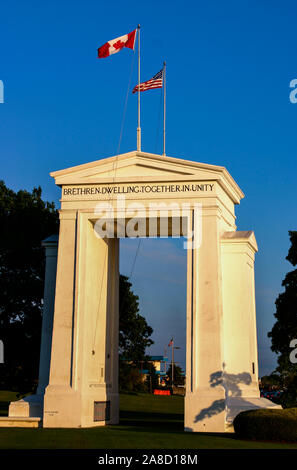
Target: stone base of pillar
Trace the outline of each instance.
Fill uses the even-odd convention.
[[[73,428],[96,427],[103,426],[107,424],[118,424],[119,418],[119,397],[118,393],[110,393],[104,389],[79,393],[70,389],[64,389],[63,391],[61,387],[49,386],[46,390],[44,401],[43,428]]]
[[[267,399],[256,396],[252,397],[246,396],[248,397],[237,396],[239,397],[228,397],[226,400],[226,429],[230,432],[234,431],[233,427],[233,423],[234,419],[240,412],[245,411],[262,408],[282,409],[281,405],[278,405]]]
[[[119,397],[118,393],[113,393],[108,390],[100,390],[92,390],[85,392],[81,395],[82,413],[81,418],[81,427],[92,427],[115,424],[119,424]]]
[[[211,390],[208,395],[204,393],[199,392],[187,394],[187,398],[185,401],[185,431],[190,432],[234,432],[233,425],[233,420],[240,412],[260,408],[267,408],[280,409],[282,407],[264,398],[260,398],[255,392],[255,397],[249,396],[235,396],[226,398],[224,392],[215,395]]]
[[[56,428],[76,428],[81,427],[80,417],[81,413],[81,406],[79,394],[68,387],[48,386],[45,391],[44,400],[43,427]]]
[[[28,417],[41,418],[42,420],[43,414],[43,395],[35,394],[37,395],[31,395],[23,398],[23,399],[16,401],[10,403],[9,408],[9,417]]]
[[[184,430],[187,432],[225,432],[225,422],[226,418],[225,407],[225,395],[224,391],[217,390],[215,394],[213,389],[190,393],[186,392],[185,407],[185,426]]]

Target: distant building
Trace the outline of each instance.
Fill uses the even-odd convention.
[[[145,381],[150,371],[151,370],[141,367],[144,362],[152,364],[154,366],[156,374],[158,375],[158,381],[159,385],[166,385],[165,378],[167,377],[167,373],[166,371],[167,369],[168,357],[161,355],[158,355],[154,356],[148,356],[146,361],[140,361],[141,365],[139,369],[140,374],[143,376],[143,381]],[[138,366],[139,368],[139,363],[135,364],[133,363],[135,362],[123,357],[121,360],[124,361],[129,364],[133,365],[133,364]]]
[[[150,362],[152,363],[156,370],[156,374],[158,375],[158,379],[159,385],[165,385],[165,377],[167,376],[167,372],[166,371],[167,367],[168,357],[160,355],[156,355],[158,356],[150,356],[149,361]]]

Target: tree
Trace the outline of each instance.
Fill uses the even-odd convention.
[[[185,378],[182,370],[181,367],[180,367],[175,364],[174,365],[174,378],[173,376],[174,381],[174,385],[184,385],[185,381]],[[173,385],[172,382],[172,365],[171,363],[167,371],[168,380],[171,385]]]
[[[139,297],[133,293],[131,289],[132,285],[127,276],[120,275],[119,300],[119,356],[120,360],[119,369],[119,384],[121,390],[145,391],[146,387],[141,374],[141,369],[147,365],[147,358],[145,352],[146,348],[151,346],[153,342],[150,337],[154,330],[148,325],[144,317],[139,314]]]
[[[146,348],[151,346],[153,342],[150,337],[154,330],[148,325],[144,317],[139,314],[139,297],[132,292],[131,287],[132,285],[127,276],[120,275],[120,282],[119,303],[120,307],[119,318],[119,346],[121,356],[130,361],[138,362],[145,359],[145,352]]]
[[[147,390],[149,393],[153,393],[154,389],[158,388],[159,384],[159,380],[158,376],[156,372],[156,369],[153,363],[151,362],[147,362],[145,365],[145,367],[148,371],[145,382],[146,384]]]
[[[274,315],[277,320],[272,329],[268,334],[271,339],[271,347],[272,351],[278,354],[278,365],[276,372],[280,375],[285,388],[285,392],[283,396],[284,403],[288,406],[297,404],[297,365],[290,362],[290,354],[292,351],[290,344],[291,340],[297,338],[297,268],[287,274],[282,283],[285,289],[278,297],[275,303],[276,307],[276,312]],[[286,258],[293,266],[297,266],[297,231],[289,231],[289,235],[291,244],[288,254]]]
[[[283,385],[282,380],[280,374],[276,373],[269,374],[271,375],[261,377],[260,382],[260,388],[269,391],[275,389],[282,389]]]
[[[119,383],[121,391],[132,391],[141,392],[147,391],[147,388],[142,376],[141,372],[137,366],[137,365],[125,362],[121,362],[119,369]]]
[[[4,344],[5,354],[5,362],[1,367],[1,376],[2,386],[18,387],[21,383],[24,389],[30,389],[38,377],[39,356],[44,282],[45,260],[44,250],[41,244],[42,240],[58,232],[58,214],[53,203],[43,201],[41,187],[34,188],[32,192],[22,190],[15,192],[5,186],[4,181],[0,181],[0,325],[0,337]]]

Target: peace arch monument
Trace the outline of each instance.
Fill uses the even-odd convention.
[[[187,206],[187,211],[180,215],[175,208],[167,221],[170,236],[185,223],[187,234],[192,233],[192,247],[187,249],[187,291],[186,324],[187,334],[185,416],[185,431],[225,432],[231,430],[234,417],[242,410],[260,407],[276,407],[273,403],[259,395],[254,275],[254,261],[257,245],[253,231],[236,231],[235,207],[245,195],[225,168],[186,160],[135,151],[50,173],[62,190],[59,237],[52,236],[43,242],[46,252],[46,270],[39,381],[37,394],[10,404],[8,419],[3,417],[1,425],[59,427],[88,427],[119,423],[118,367],[119,261],[119,238],[127,236],[126,230],[133,214],[123,210],[123,202],[132,209],[141,207],[140,217],[144,222],[145,236],[152,235],[147,223],[155,217],[156,236],[160,236],[162,221],[168,214],[168,207]],[[113,236],[99,237],[95,229],[99,216],[98,203],[103,203],[115,219]],[[158,215],[152,213],[151,203],[158,204]],[[106,215],[106,225],[110,219]]]

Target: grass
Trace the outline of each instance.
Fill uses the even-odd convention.
[[[120,424],[98,428],[78,429],[46,429],[0,428],[0,448],[5,449],[120,449],[273,449],[297,449],[297,444],[291,444],[245,441],[237,439],[234,434],[184,433],[183,428],[183,398],[178,396],[156,396],[144,394],[134,395],[122,394],[120,398]],[[16,394],[12,392],[6,392],[0,391],[0,414],[7,415],[8,402],[16,398]]]

